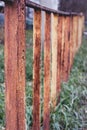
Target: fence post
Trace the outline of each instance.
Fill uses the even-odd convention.
[[[44,108],[43,123],[43,129],[45,130],[49,130],[50,124],[49,125],[50,121],[50,91],[51,87],[50,89],[51,84],[50,79],[51,81],[50,65],[51,57],[51,13],[47,13],[46,11],[45,16],[45,35],[44,50]]]
[[[33,32],[34,30],[33,35],[33,41],[34,39],[33,43],[34,41],[33,50],[33,130],[40,130],[40,61],[41,45],[41,11],[39,10],[34,10],[34,19],[33,30],[34,28]]]
[[[51,82],[52,80],[51,85],[51,97],[52,105],[55,106],[56,105],[57,93],[57,58],[58,54],[57,56],[58,52],[57,48],[58,46],[58,14],[52,14],[52,19],[51,17],[52,21],[51,23],[52,27],[52,33],[51,31],[52,34],[51,35],[52,39],[51,37],[52,43],[52,77]]]
[[[16,0],[12,3],[8,2],[6,2],[5,9],[5,76],[6,94],[5,98],[6,102],[6,130],[25,130],[25,4],[24,0]]]

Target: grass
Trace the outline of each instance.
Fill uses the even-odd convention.
[[[83,38],[83,43],[78,53],[75,58],[74,63],[70,76],[69,81],[66,83],[62,83],[62,89],[60,97],[60,102],[56,108],[53,110],[52,108],[50,118],[51,118],[50,123],[50,130],[87,130],[87,45],[86,41],[87,42],[86,38]],[[32,48],[32,31],[27,31],[26,34],[26,56],[26,116],[27,130],[31,128],[32,122],[32,82],[32,59],[33,55]],[[4,115],[5,117],[4,110],[4,62],[3,49],[3,45],[0,45],[0,125],[1,127],[4,126]]]
[[[3,127],[4,123],[4,60],[3,51],[3,47],[4,46],[0,45],[0,127],[2,125]]]

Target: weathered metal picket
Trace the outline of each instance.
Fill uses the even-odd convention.
[[[25,40],[25,7],[28,6],[34,8],[33,37],[33,92],[33,124],[32,129],[35,130],[40,130],[40,94],[41,96],[40,89],[40,67],[41,57],[40,59],[41,53],[41,10],[45,11],[45,24],[44,26],[45,30],[44,53],[44,93],[43,120],[43,129],[45,130],[49,130],[50,128],[50,101],[53,107],[59,102],[59,97],[61,89],[61,82],[63,81],[67,81],[69,77],[70,72],[73,62],[76,53],[81,45],[82,36],[83,28],[84,17],[82,14],[74,13],[66,13],[59,11],[58,12],[54,10],[39,5],[29,1],[30,0],[2,0],[5,1],[5,56],[5,88],[6,115],[6,130],[25,130],[25,95]]]
[[[48,130],[49,130],[49,125],[48,125],[50,121],[50,103],[49,105],[50,99],[50,75],[51,77],[50,69],[51,55],[50,50],[51,52],[51,43],[50,45],[51,41],[51,13],[46,12],[45,15],[45,35],[44,50],[44,110],[43,125],[43,129]]]
[[[24,0],[19,0],[21,1],[16,0],[12,3],[6,1],[5,8],[5,52],[4,50],[5,56],[5,84],[6,88],[5,90],[6,94],[5,98],[6,104],[6,130],[25,130],[25,4]]]

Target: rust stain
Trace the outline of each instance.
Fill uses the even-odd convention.
[[[51,14],[49,13],[45,13],[45,35],[44,50],[44,107],[43,122],[43,130],[49,130],[50,128],[50,91],[51,87],[50,84],[51,86],[50,80],[51,82],[50,78],[51,80],[51,73],[50,71],[51,67],[50,69],[51,54]]]
[[[6,3],[5,10],[5,82],[6,88],[5,92],[6,92],[5,96],[6,102],[6,130],[25,130],[25,4],[24,0],[20,0],[20,2],[17,1],[19,0],[15,0],[15,2],[11,4]],[[24,9],[22,11],[20,7],[22,4],[24,7]],[[19,16],[21,16],[21,20],[19,20]]]
[[[41,49],[41,11],[37,10],[34,10],[34,23],[33,27],[34,25],[33,30],[34,28],[33,32],[34,30],[33,35],[34,44],[33,47],[33,128],[31,129],[36,130],[40,130],[40,57],[41,53],[40,55]]]

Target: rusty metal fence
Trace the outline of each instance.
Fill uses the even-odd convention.
[[[44,54],[44,91],[43,120],[43,130],[49,130],[50,114],[50,101],[54,108],[57,103],[61,89],[61,82],[63,81],[67,81],[69,77],[70,71],[72,67],[74,58],[76,53],[81,45],[83,28],[84,18],[85,17],[81,14],[75,13],[67,13],[60,11],[56,11],[45,7],[34,3],[29,1],[30,0],[4,0],[5,2],[5,11],[4,9],[5,17],[5,45],[4,49],[5,59],[5,83],[6,89],[5,93],[6,119],[6,130],[25,130],[25,75],[25,61],[26,63],[25,54],[25,50],[26,52],[25,45],[25,7],[28,6],[34,8],[33,32],[33,124],[32,129],[35,130],[40,130],[40,79],[40,75],[41,67],[40,69],[41,57],[40,59],[41,53],[41,11],[45,11],[45,22],[44,29],[45,27]]]

